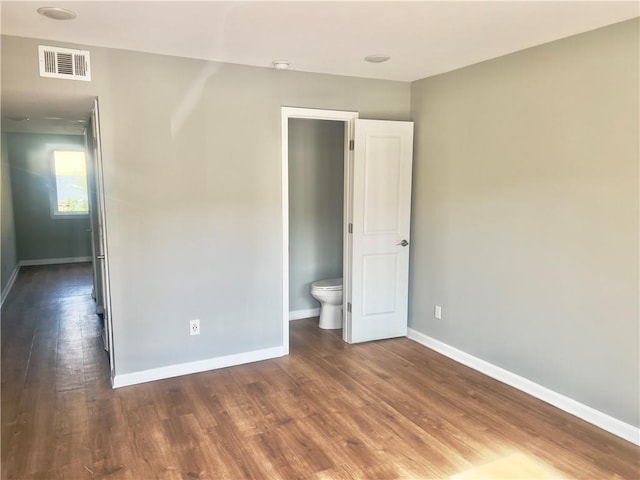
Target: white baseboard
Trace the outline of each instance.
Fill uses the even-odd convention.
[[[271,348],[220,357],[174,365],[125,374],[116,374],[113,380],[113,388],[118,388],[168,378],[238,365],[280,357],[287,354],[287,349],[283,346],[280,346]]]
[[[1,307],[4,303],[10,291],[14,284],[19,272],[21,266],[19,262],[15,268],[6,286],[4,291],[2,291],[0,303]]]
[[[92,256],[86,256],[84,257],[72,257],[56,258],[44,259],[22,260],[19,263],[20,266],[30,266],[49,265],[62,264],[73,263],[77,263],[92,262]]]
[[[291,311],[289,313],[289,319],[290,321],[315,317],[319,316],[320,312],[320,308],[313,308],[315,309],[310,309]]]
[[[408,328],[408,338],[475,370],[524,392],[588,422],[628,441],[640,446],[640,428],[630,425],[595,409],[547,388],[509,371],[473,356],[410,328]]]

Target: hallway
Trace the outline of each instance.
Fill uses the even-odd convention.
[[[110,389],[108,359],[102,343],[99,318],[95,313],[95,304],[91,296],[92,272],[90,263],[22,267],[15,284],[2,309],[2,478],[20,478],[18,474],[45,472],[51,469],[69,472],[76,454],[70,447],[77,442],[79,435],[85,435],[84,442],[89,440],[79,426],[85,424],[89,411],[99,403],[98,392]]]

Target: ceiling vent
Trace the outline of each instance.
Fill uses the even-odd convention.
[[[38,49],[39,53],[39,60],[40,76],[45,77],[70,79],[86,81],[91,81],[90,60],[90,55],[89,51],[39,45]]]

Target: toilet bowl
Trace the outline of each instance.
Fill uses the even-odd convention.
[[[324,329],[338,329],[342,328],[343,281],[343,278],[335,278],[331,279],[321,280],[312,283],[311,288],[311,295],[321,304],[320,309],[320,313],[319,328]]]

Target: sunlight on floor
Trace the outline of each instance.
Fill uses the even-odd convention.
[[[546,465],[538,460],[523,453],[515,453],[495,461],[475,467],[450,477],[451,480],[498,480],[502,479],[507,480],[559,480],[563,478],[550,467]]]

